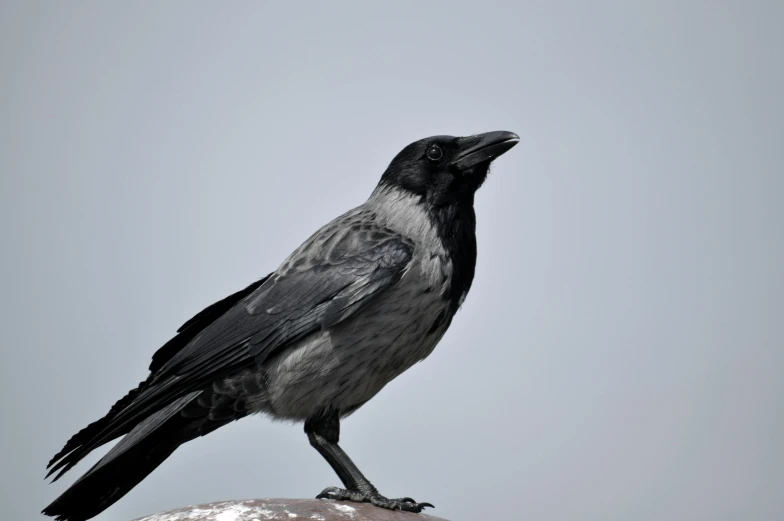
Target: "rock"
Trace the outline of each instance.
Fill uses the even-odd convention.
[[[227,501],[186,507],[141,518],[134,521],[276,521],[280,520],[291,521],[299,520],[306,521],[446,521],[446,520],[424,514],[415,514],[407,512],[385,510],[366,503],[354,503],[312,499],[257,499],[255,500]]]

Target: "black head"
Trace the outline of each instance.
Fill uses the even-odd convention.
[[[490,164],[496,158],[518,143],[519,137],[512,132],[497,131],[465,137],[436,136],[420,140],[405,147],[392,161],[382,177],[380,184],[404,189],[420,196],[430,204],[436,206],[443,206],[458,203],[472,203],[474,194],[486,179]]]
[[[406,191],[420,198],[420,203],[424,205],[440,241],[452,264],[451,282],[444,294],[451,303],[449,321],[470,288],[474,275],[477,250],[475,232],[474,194],[486,179],[491,162],[519,142],[519,137],[512,132],[498,131],[466,137],[436,136],[415,142],[403,149],[393,160],[383,175],[378,188]]]

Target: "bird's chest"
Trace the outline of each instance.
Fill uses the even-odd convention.
[[[271,411],[278,415],[295,418],[305,418],[324,407],[332,407],[342,411],[352,411],[371,398],[388,383],[407,369],[430,354],[447,329],[451,320],[448,292],[451,275],[449,262],[442,256],[429,254],[416,256],[406,274],[391,288],[350,319],[309,337],[294,348],[265,363],[264,379],[266,383],[265,400],[255,409]]]
[[[450,322],[448,297],[451,278],[451,264],[442,254],[425,252],[416,257],[409,270],[389,292],[371,304],[343,329],[336,331],[333,339],[339,351],[348,358],[369,356],[364,371],[383,380],[390,380],[411,366],[429,355],[443,335]]]

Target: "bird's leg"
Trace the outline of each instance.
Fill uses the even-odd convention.
[[[328,487],[322,491],[316,498],[360,502],[369,502],[379,507],[394,510],[402,510],[412,512],[421,512],[424,507],[434,507],[429,503],[419,503],[408,497],[390,499],[381,495],[338,444],[340,427],[339,422],[339,415],[337,411],[332,411],[310,418],[305,423],[305,431],[311,444],[331,466],[343,483],[346,488]]]

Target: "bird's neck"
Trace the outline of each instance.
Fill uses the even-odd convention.
[[[434,253],[443,255],[450,262],[452,270],[446,295],[452,309],[456,311],[470,288],[474,277],[477,251],[475,228],[476,223],[472,196],[443,205],[430,205],[422,197],[400,188],[380,185],[365,204],[365,208],[387,227],[412,239],[419,245],[433,248]]]
[[[477,253],[477,247],[475,230],[476,224],[473,201],[463,201],[444,206],[431,207],[429,211],[436,228],[436,232],[445,251],[452,264],[452,274],[447,294],[453,313],[462,304],[471,286],[474,277]]]

